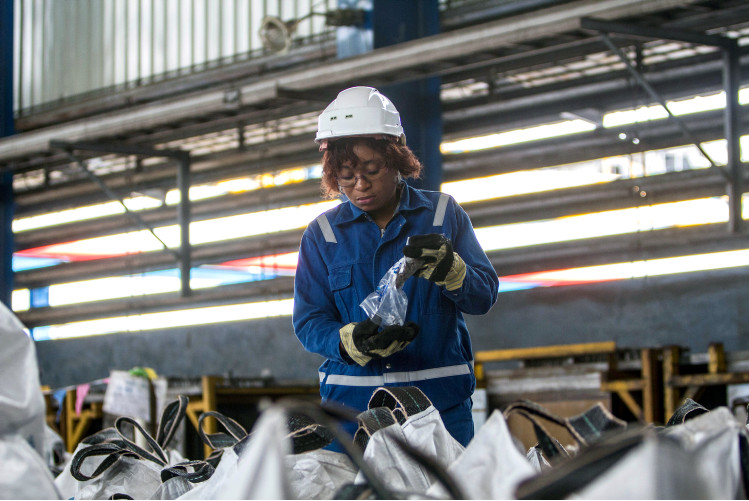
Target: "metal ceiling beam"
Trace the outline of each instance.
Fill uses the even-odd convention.
[[[180,230],[180,246],[178,251],[171,250],[155,233],[152,227],[141,218],[137,212],[131,211],[120,197],[115,193],[81,161],[78,162],[87,175],[106,193],[108,197],[120,203],[128,215],[141,226],[148,230],[162,245],[166,251],[173,253],[178,261],[180,271],[181,291],[182,295],[186,297],[191,294],[190,281],[191,264],[190,229],[190,174],[191,156],[188,151],[163,149],[159,150],[128,145],[82,142],[76,143],[54,140],[50,142],[50,149],[61,149],[72,155],[74,151],[80,150],[101,152],[109,154],[134,155],[146,157],[164,157],[178,161],[177,180],[177,187],[180,198],[177,209],[177,219]]]
[[[623,51],[616,46],[607,34],[601,33],[602,38],[611,51],[615,53],[625,64],[629,72],[635,79],[646,91],[653,101],[660,104],[663,109],[668,113],[668,117],[677,124],[685,135],[710,163],[712,167],[720,169],[712,158],[702,147],[699,142],[695,140],[691,132],[681,119],[672,113],[668,107],[666,102],[642,75],[640,71],[636,68]]]
[[[591,17],[581,18],[581,28],[591,30],[603,33],[615,33],[632,37],[637,37],[651,40],[656,39],[679,41],[693,44],[713,46],[723,48],[730,48],[735,45],[735,41],[727,37],[719,35],[712,35],[699,32],[692,30],[687,30],[675,28],[666,28],[655,26],[647,26],[631,23],[624,23],[613,21],[607,21]]]
[[[743,170],[740,164],[739,102],[738,97],[740,78],[739,46],[738,41],[725,36],[711,35],[686,30],[668,29],[625,23],[620,23],[584,17],[581,21],[581,28],[598,31],[603,41],[625,64],[627,69],[636,81],[645,89],[647,93],[667,111],[669,118],[675,121],[714,168],[719,168],[728,181],[727,189],[729,197],[729,228],[732,232],[741,233],[744,228],[742,205],[743,191]],[[612,41],[609,33],[617,33],[630,36],[681,41],[691,43],[719,47],[724,59],[723,83],[726,100],[724,126],[727,145],[727,168],[722,168],[717,166],[713,159],[706,153],[698,141],[694,140],[691,133],[679,117],[675,116],[668,108],[665,102],[624,53]]]
[[[559,137],[543,141],[534,142],[530,145],[521,144],[457,155],[448,155],[444,162],[445,172],[445,181],[455,181],[469,177],[479,177],[517,171],[562,165],[620,155],[633,155],[643,152],[686,145],[686,141],[678,128],[667,120],[659,120],[613,128],[600,128],[590,133]],[[721,112],[715,111],[689,117],[687,121],[694,135],[702,142],[723,138]],[[742,126],[749,126],[749,113],[744,113]],[[618,136],[623,132],[628,136],[624,141]],[[638,144],[632,144],[632,138],[637,138]]]
[[[450,8],[450,15],[443,20],[443,26],[448,29],[479,23],[488,18],[506,17],[515,16],[521,13],[542,8],[565,3],[571,0],[516,0],[511,2],[502,1],[500,2],[486,2],[486,6],[476,2],[457,2],[455,7]]]
[[[546,86],[451,101],[443,103],[443,115],[445,124],[444,139],[454,139],[498,131],[527,126],[558,119],[560,112],[594,108],[602,114],[611,111],[625,109],[650,102],[650,98],[629,80],[625,70],[574,80],[569,80]],[[648,67],[648,79],[660,95],[667,99],[676,99],[722,90],[721,72],[723,64],[719,54],[708,54],[668,64]],[[743,61],[744,74],[749,66],[749,50],[745,50]]]
[[[197,221],[258,211],[287,207],[293,205],[321,202],[319,179],[280,187],[266,188],[238,194],[234,194],[193,202],[191,206],[191,221]],[[132,220],[126,215],[114,215],[103,218],[59,224],[54,226],[15,233],[16,250],[23,250],[46,245],[127,232],[134,230]],[[140,212],[141,218],[151,226],[163,226],[177,223],[174,207],[164,206],[159,208]]]
[[[313,104],[304,102],[283,100],[265,102],[263,107],[247,107],[239,109],[233,109],[224,113],[198,117],[182,122],[170,124],[156,128],[133,130],[130,135],[123,134],[107,141],[137,146],[155,147],[162,144],[173,144],[192,140],[200,136],[232,130],[236,130],[237,137],[243,131],[254,128],[261,129],[267,125],[277,123],[309,113],[318,113],[321,107],[317,102]],[[66,164],[66,158],[51,150],[42,154],[14,160],[12,168],[17,174],[41,169],[50,169]],[[253,146],[251,140],[248,145]]]
[[[229,304],[242,301],[255,302],[292,297],[294,277],[279,277],[274,279],[221,286],[209,289],[197,289],[189,298],[173,293],[157,294],[100,301],[48,308],[39,308],[15,313],[27,328],[100,318],[116,317],[122,315],[136,315],[168,310],[172,311],[176,310]]]
[[[640,150],[658,149],[683,143],[674,142],[682,138],[675,127],[666,120],[641,124],[636,128],[641,142],[636,146],[617,137],[620,131],[630,129],[602,130],[594,133],[534,143],[530,152],[527,144],[468,154],[445,156],[446,177],[448,181],[512,171],[587,160],[608,156],[632,154]],[[193,220],[200,220],[297,204],[320,202],[319,182],[313,179],[301,183],[225,196],[194,202],[192,206]],[[111,216],[97,220],[64,224],[53,227],[16,233],[16,249],[20,250],[67,241],[122,232],[132,229],[132,222],[125,216]],[[701,142],[722,137],[720,113],[716,111],[689,118],[690,127]],[[170,206],[144,211],[140,215],[151,225],[165,225],[174,223],[174,211]],[[60,203],[65,203],[53,189],[45,192],[50,199],[46,202],[36,201],[36,207],[43,207],[48,210]],[[90,195],[80,192],[72,198],[78,205],[85,204]],[[18,208],[22,209],[27,205],[23,202]],[[162,173],[166,166],[157,168]],[[749,114],[743,124],[749,123]]]
[[[502,282],[504,276],[553,269],[561,269],[580,266],[600,265],[693,254],[746,249],[749,245],[749,236],[726,233],[722,225],[708,225],[703,227],[657,230],[646,232],[593,239],[583,242],[566,242],[536,246],[532,248],[506,249],[487,253]],[[167,311],[249,301],[258,301],[293,297],[293,277],[280,277],[272,280],[222,286],[206,290],[195,291],[194,296],[188,300],[173,294],[158,294],[135,298],[118,299],[51,308],[39,308],[17,313],[22,322],[28,327],[131,314]]]
[[[749,235],[726,232],[723,223],[687,228],[675,228],[593,239],[589,239],[584,242],[567,242],[504,250],[487,253],[500,277],[510,275],[550,270],[619,263],[745,249],[749,248]]]
[[[166,125],[196,117],[204,117],[227,111],[227,106],[246,107],[264,103],[277,97],[279,88],[297,91],[335,87],[387,75],[394,75],[430,63],[460,59],[471,53],[480,53],[498,47],[577,30],[582,17],[595,17],[611,19],[652,13],[691,3],[694,0],[578,0],[558,6],[488,23],[483,25],[432,36],[370,52],[364,55],[270,77],[236,88],[205,91],[152,103],[24,133],[12,139],[0,139],[0,162],[7,163],[16,158],[39,154],[47,150],[50,140],[84,141],[114,136]],[[227,104],[228,93],[238,98]],[[412,78],[423,78],[425,74],[417,74]]]
[[[56,266],[15,272],[16,288],[39,288],[55,283],[77,282],[81,280],[142,273],[173,268],[175,263],[173,257],[167,250],[150,252],[89,261],[64,263]],[[294,252],[298,250],[303,230],[290,230],[281,232],[194,246],[192,250],[192,265],[197,266],[209,263],[213,264],[235,259],[255,257],[277,253]]]
[[[634,179],[624,178],[607,183],[558,190],[462,204],[468,213],[474,226],[478,228],[500,224],[509,224],[571,216],[593,212],[599,212],[688,200],[723,196],[725,192],[723,179],[717,172],[706,170],[676,172],[643,178]],[[745,174],[745,186],[749,178],[749,174]]]
[[[497,131],[498,123],[504,128],[520,127],[558,119],[558,113],[591,105],[603,111],[631,106],[631,98],[623,91],[631,88],[622,74],[612,74],[605,77],[544,88],[539,88],[512,96],[502,94],[501,99],[474,98],[448,103],[444,112],[446,139]],[[193,183],[205,182],[233,175],[241,175],[269,168],[276,168],[313,163],[319,159],[319,154],[307,144],[306,138],[294,136],[281,140],[218,153],[192,157]],[[700,62],[696,67],[689,63],[682,67],[661,69],[649,68],[649,79],[663,97],[672,98],[720,88],[720,60],[705,61],[699,56]],[[57,210],[97,201],[96,189],[87,182],[70,180],[65,182],[27,191],[18,188],[16,195],[17,216],[25,216],[53,208]],[[175,176],[173,167],[167,163],[162,165],[150,165],[137,172],[130,171],[110,174],[104,177],[108,185],[117,190],[160,188],[168,189]],[[447,158],[446,176],[454,180],[458,174],[453,166],[463,164]]]
[[[634,180],[624,179],[609,183],[604,187],[596,185],[538,194],[525,195],[487,201],[462,204],[476,227],[480,227],[579,214],[591,210],[608,210],[638,206],[648,203],[656,203],[721,195],[720,175],[711,171],[685,171]],[[100,277],[132,274],[165,269],[173,266],[173,261],[168,253],[161,251],[90,261],[67,263],[52,267],[16,272],[17,288],[31,288]],[[273,234],[268,234],[193,247],[193,264],[218,263],[234,259],[260,256],[273,253],[296,252],[298,248],[302,230],[292,230]]]
[[[472,78],[483,79],[489,69],[500,73],[522,70],[538,65],[544,65],[551,61],[560,63],[566,60],[577,59],[606,49],[596,37],[566,42],[558,42],[547,46],[531,49],[491,58],[486,58],[476,61],[463,63],[439,72],[444,82]],[[682,17],[665,17],[660,27],[668,29],[683,30],[699,30],[704,32],[744,22],[749,16],[749,7],[745,5],[724,5],[725,1],[717,9],[702,13],[698,12]],[[478,3],[479,8],[486,9],[485,5]],[[449,22],[449,18],[443,21],[443,25]],[[648,71],[652,71],[653,66],[649,66]],[[622,42],[623,45],[630,42]]]
[[[319,161],[320,155],[315,146],[306,144],[296,136],[279,141],[275,141],[241,149],[228,150],[223,152],[192,157],[191,171],[193,184],[215,181],[236,176],[245,176],[306,165]],[[84,180],[76,180],[43,187],[39,189],[25,192],[17,190],[16,197],[19,216],[27,216],[39,212],[48,212],[51,207],[57,210],[103,201],[103,197],[97,197],[98,190]],[[160,188],[170,188],[175,186],[176,170],[172,163],[167,162],[146,166],[139,172],[128,171],[109,174],[102,177],[110,188],[121,193],[129,193],[135,189]]]
[[[575,212],[602,210],[625,206],[632,203],[621,198],[621,193],[629,193],[636,184],[645,192],[657,195],[660,202],[700,196],[720,196],[720,176],[702,171],[686,171],[648,178],[618,181],[610,187],[599,185],[597,190],[587,187],[567,189],[562,193],[551,196],[547,193],[463,204],[467,207],[475,225],[486,225],[547,217],[555,217]],[[264,210],[296,204],[320,202],[319,183],[316,179],[298,185],[226,196],[194,203],[192,212],[194,221]],[[22,250],[80,239],[123,233],[135,230],[133,222],[125,215],[107,217],[96,221],[82,221],[16,233],[16,250]],[[152,226],[174,224],[176,220],[173,208],[164,207],[142,212],[141,217]]]

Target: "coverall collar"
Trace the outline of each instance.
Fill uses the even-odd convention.
[[[414,188],[404,181],[401,186],[403,187],[401,192],[399,206],[395,213],[413,211],[421,209],[434,210],[434,204],[426,198],[419,190]],[[347,199],[344,200],[345,210],[338,211],[335,218],[337,223],[347,223],[366,216],[366,212],[357,207]]]

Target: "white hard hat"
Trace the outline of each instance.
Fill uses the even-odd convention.
[[[405,138],[398,111],[390,100],[375,88],[363,86],[358,86],[346,89],[340,92],[335,100],[330,103],[320,116],[318,120],[318,129],[315,140],[318,144],[325,143],[329,139],[352,136],[375,135],[389,135],[398,138],[405,144]]]

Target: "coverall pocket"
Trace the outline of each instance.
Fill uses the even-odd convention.
[[[354,311],[358,308],[358,304],[355,290],[352,286],[352,266],[348,265],[332,269],[329,276],[329,285],[334,296],[336,305],[341,315],[342,320],[346,323],[351,321],[349,312]]]

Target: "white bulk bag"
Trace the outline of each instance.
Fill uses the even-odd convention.
[[[5,499],[62,499],[56,488],[51,474],[45,462],[39,454],[19,435],[8,434],[0,438],[0,498]]]
[[[663,431],[666,436],[678,440],[682,447],[691,452],[697,462],[697,468],[713,480],[710,493],[712,497],[724,499],[745,497],[741,468],[740,438],[746,440],[749,435],[746,426],[739,422],[727,407],[719,407],[674,426],[668,427]]]
[[[395,424],[379,430],[370,437],[363,456],[364,460],[378,478],[387,483],[388,488],[398,491],[421,494],[425,493],[435,479],[424,466],[407,455],[394,440],[400,439],[435,461],[445,469],[463,453],[464,447],[452,437],[445,427],[436,408],[430,405],[427,409],[411,416],[401,426]],[[366,481],[361,471],[357,476],[356,483],[360,484]]]
[[[220,461],[211,477],[177,499],[290,499],[289,488],[284,458],[291,453],[291,443],[287,438],[286,413],[278,407],[272,407],[262,413],[253,429],[252,433],[236,446],[228,447],[223,450]]]
[[[291,495],[296,499],[332,499],[339,490],[345,485],[353,483],[359,469],[346,454],[323,449],[319,449],[305,453],[286,456],[285,461],[288,473]]]
[[[163,467],[153,462],[130,456],[122,456],[102,474],[88,481],[79,482],[77,491],[73,499],[80,500],[91,500],[108,499],[117,494],[124,494],[136,499],[148,499],[158,490],[162,483],[160,473]]]
[[[25,439],[43,457],[45,453],[45,402],[41,391],[35,347],[33,342],[25,332],[19,320],[4,304],[0,303],[0,375],[2,382],[0,386],[0,436],[18,435]]]
[[[516,487],[524,480],[536,474],[536,470],[517,446],[514,438],[510,432],[502,412],[494,410],[489,418],[479,430],[459,458],[449,466],[448,472],[467,499],[514,499]],[[428,491],[428,495],[443,498],[449,495],[441,484],[434,484]]]
[[[643,442],[630,451],[620,460],[587,485],[575,493],[571,498],[580,499],[722,499],[713,494],[714,481],[703,471],[699,469],[699,463],[693,455],[679,446],[676,442],[655,436],[647,436]]]
[[[222,487],[228,480],[236,475],[237,470],[238,456],[234,451],[233,447],[227,447],[223,451],[219,462],[210,478],[203,482],[195,484],[192,489],[176,498],[182,500],[203,500],[220,499],[219,494]]]
[[[54,484],[54,479],[45,460],[46,450],[46,438],[45,405],[40,385],[34,342],[26,334],[20,321],[4,304],[0,303],[0,379],[2,383],[0,387],[0,496],[9,499],[59,499],[60,495]]]

